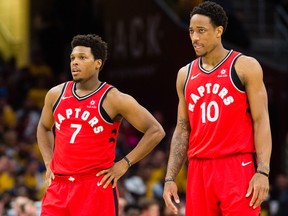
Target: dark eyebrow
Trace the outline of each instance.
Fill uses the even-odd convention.
[[[87,55],[87,54],[83,52],[78,52],[80,53],[72,53],[71,52],[70,57],[72,56],[83,55]]]

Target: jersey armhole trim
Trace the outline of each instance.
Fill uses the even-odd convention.
[[[191,73],[191,68],[194,63],[194,61],[193,61],[189,64],[188,69],[187,75],[184,85],[183,92],[186,97],[186,93],[185,95],[186,91],[186,88],[188,81],[189,78]]]
[[[68,82],[65,82],[61,92],[58,98],[52,108],[52,112],[54,112],[59,103],[60,100],[68,84]]]
[[[243,92],[245,92],[245,87],[242,83],[236,71],[235,67],[235,63],[239,56],[241,56],[241,54],[237,56],[233,61],[231,68],[231,77],[233,85],[239,90]]]
[[[101,100],[99,105],[100,113],[103,119],[109,123],[113,124],[113,121],[106,111],[103,107],[102,105],[105,98],[108,92],[113,88],[115,87],[111,86],[110,86],[103,95],[102,99]]]

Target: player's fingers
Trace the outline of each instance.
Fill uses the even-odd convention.
[[[102,170],[95,175],[98,176],[99,176],[104,174],[108,172],[110,170]]]
[[[167,207],[175,214],[178,214],[178,208],[171,202],[172,203],[168,203]]]
[[[110,183],[111,183],[114,178],[114,176],[110,176],[107,180],[103,187],[103,188],[107,188]]]
[[[163,195],[163,198],[166,206],[168,206],[171,201],[171,198],[169,194],[168,196],[165,192]]]
[[[112,187],[113,188],[115,188],[117,185],[118,179],[116,178],[114,178],[112,182],[113,182]]]
[[[55,178],[55,176],[53,172],[51,172],[51,179],[54,180]]]
[[[178,209],[173,203],[171,197],[171,195],[164,194],[163,199],[164,197],[165,204],[174,214],[178,214]]]
[[[253,188],[251,184],[249,184],[249,186],[247,190],[246,197],[249,197],[251,195],[252,191]]]
[[[51,185],[52,181],[51,177],[48,177],[48,179],[47,177],[45,181],[47,186],[49,187]]]
[[[47,177],[45,180],[46,185],[49,187],[51,183],[51,182]]]
[[[256,203],[256,201],[258,198],[259,194],[259,190],[255,188],[254,187],[254,191],[249,205],[250,205],[251,208],[253,205],[253,208]]]
[[[103,183],[107,181],[107,180],[110,176],[109,172],[108,174],[104,175],[102,179],[101,179],[99,183],[98,181],[98,186],[102,185]]]
[[[52,171],[48,171],[47,173],[46,171],[46,175],[45,182],[47,186],[50,186],[52,182],[52,179],[53,181],[55,177],[53,172]]]
[[[175,202],[178,204],[180,203],[180,199],[177,193],[173,193],[173,197]]]
[[[260,207],[261,202],[262,202],[260,198],[256,199],[256,200],[253,206],[254,209],[258,207],[259,205]]]
[[[261,205],[261,204],[265,199],[268,194],[268,190],[267,192],[266,189],[261,189],[258,194],[258,196],[253,206],[253,208],[256,208]]]

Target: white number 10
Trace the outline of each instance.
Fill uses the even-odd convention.
[[[202,113],[202,123],[206,123],[207,121],[214,122],[218,119],[219,115],[219,109],[218,105],[215,101],[211,101],[207,106],[206,108],[206,102],[202,103],[200,107],[201,107]],[[214,116],[211,115],[211,109],[214,108]]]

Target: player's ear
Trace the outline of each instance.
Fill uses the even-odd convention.
[[[216,29],[216,37],[218,38],[222,36],[224,30],[223,26],[218,26]]]
[[[101,68],[102,64],[102,60],[100,59],[96,59],[95,62],[95,69],[98,70]]]

